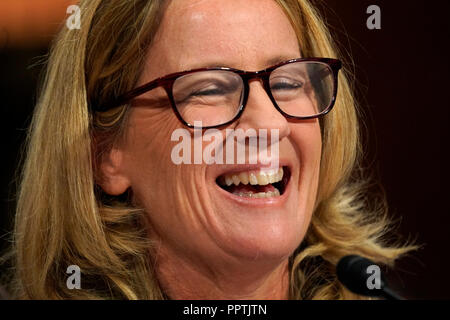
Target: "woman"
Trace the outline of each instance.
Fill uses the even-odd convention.
[[[18,200],[14,247],[16,274],[12,287],[17,298],[36,299],[85,298],[168,299],[334,299],[358,298],[343,287],[336,278],[335,265],[343,255],[360,254],[380,263],[391,264],[411,247],[387,246],[382,240],[388,225],[384,207],[368,207],[362,179],[356,178],[360,154],[356,108],[344,70],[339,71],[340,64],[330,36],[315,9],[307,0],[156,1],[93,0],[81,2],[81,30],[62,30],[51,51],[45,82],[33,119]],[[243,163],[232,157],[230,163],[176,162],[173,157],[181,141],[173,138],[179,130],[194,142],[180,153],[198,156],[195,130],[212,129],[218,129],[220,144],[227,144],[230,131],[254,129],[258,141],[270,141],[272,164],[263,164],[259,157],[251,165],[252,151],[245,154]],[[72,265],[80,266],[82,289],[68,289],[66,269]],[[199,141],[201,156],[213,140]],[[224,149],[227,155],[235,148]]]

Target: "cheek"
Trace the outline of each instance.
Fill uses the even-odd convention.
[[[170,108],[168,113],[142,109],[135,111],[130,118],[130,122],[127,139],[127,150],[126,165],[130,179],[135,201],[138,205],[146,210],[153,230],[162,236],[181,232],[177,226],[181,225],[193,230],[200,229],[201,215],[194,216],[194,213],[201,213],[203,203],[197,198],[206,191],[200,189],[204,187],[205,166],[190,164],[175,164],[172,158],[172,151],[182,140],[177,137],[175,141],[171,141],[172,133],[177,132],[183,132],[190,135],[190,131],[183,127]],[[190,144],[193,149],[191,140],[186,139]],[[191,155],[195,154],[191,149]]]
[[[161,112],[157,112],[152,110],[137,110],[131,114],[127,137],[126,167],[135,185],[144,178],[151,178],[151,181],[158,182],[158,176],[163,175],[169,161],[171,148],[170,141],[171,134],[179,125],[178,120],[171,114],[171,110]]]
[[[303,123],[295,124],[291,131],[292,133],[293,145],[295,146],[296,152],[300,161],[300,170],[298,176],[299,204],[302,208],[303,212],[307,213],[309,219],[315,207],[319,177],[322,147],[322,140],[320,127],[318,121],[312,121]]]
[[[300,160],[301,169],[309,174],[314,172],[317,174],[320,167],[320,161],[322,149],[322,137],[319,123],[316,119],[312,121],[308,121],[301,123],[295,124],[291,126],[291,137],[296,152]]]

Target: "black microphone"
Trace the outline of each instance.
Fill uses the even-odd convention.
[[[388,286],[384,276],[381,272],[381,270],[375,263],[368,259],[357,255],[347,255],[339,261],[336,268],[338,280],[349,290],[356,294],[373,297],[383,297],[388,300],[405,300],[403,298],[391,290]]]

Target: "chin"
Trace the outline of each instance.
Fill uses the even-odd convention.
[[[304,238],[311,214],[308,210],[308,201],[303,201],[299,199],[308,199],[308,186],[299,187],[294,181],[298,181],[299,173],[299,168],[286,161],[281,161],[278,168],[250,165],[224,166],[212,174],[213,180],[209,181],[210,199],[212,212],[209,219],[211,223],[210,236],[216,239],[216,244],[229,255],[251,261],[267,261],[280,262],[288,258],[300,244]]]
[[[289,258],[302,241],[304,237],[304,233],[292,229],[292,226],[288,227],[279,225],[266,228],[269,230],[253,230],[244,234],[237,235],[237,234],[228,235],[229,242],[227,244],[225,250],[232,255],[241,259],[258,262],[271,262],[280,263]]]

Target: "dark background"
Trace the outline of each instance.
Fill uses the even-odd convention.
[[[366,155],[366,166],[371,169],[384,187],[392,214],[401,220],[399,231],[405,239],[414,239],[424,247],[412,255],[401,260],[395,272],[389,272],[389,277],[395,288],[409,298],[422,299],[450,299],[450,277],[446,275],[450,269],[450,260],[448,247],[450,243],[449,176],[449,156],[447,151],[450,137],[449,120],[450,76],[448,43],[450,38],[450,0],[432,1],[328,0],[319,2],[319,7],[324,14],[344,54],[345,62],[353,68],[356,76],[357,96],[364,113],[367,132],[365,143]],[[8,244],[6,240],[11,229],[15,195],[15,172],[20,155],[21,148],[36,98],[36,86],[42,66],[38,63],[47,51],[48,44],[28,46],[16,46],[0,42],[0,127],[2,139],[2,152],[0,210],[0,247],[4,248]],[[381,8],[381,30],[369,30],[366,26],[366,8],[374,3]]]

